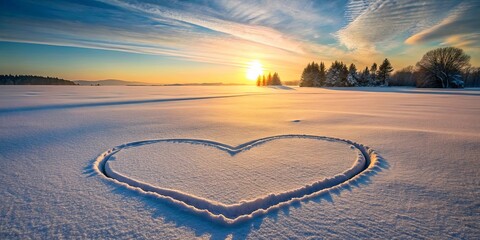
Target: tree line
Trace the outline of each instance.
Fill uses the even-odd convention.
[[[451,47],[445,47],[432,50],[425,54],[415,67],[411,66],[400,70],[391,75],[394,69],[387,58],[379,66],[375,63],[361,71],[357,71],[356,65],[352,63],[348,66],[342,62],[334,61],[328,70],[323,62],[317,63],[313,62],[308,64],[304,69],[301,76],[299,86],[302,87],[345,87],[368,86],[405,86],[428,87],[453,88],[470,87],[480,87],[480,68],[470,66],[470,56],[464,53],[462,49]]]
[[[328,70],[326,68],[324,63],[320,61],[320,64],[313,62],[308,64],[303,71],[301,76],[300,83],[300,87],[343,87],[366,86],[382,86],[387,85],[387,81],[393,68],[388,59],[385,59],[381,65],[379,66],[374,62],[370,68],[366,67],[363,71],[358,72],[356,65],[352,63],[348,67],[345,63],[338,61],[333,62]]]
[[[31,75],[0,75],[0,85],[76,85],[74,82],[67,80],[54,77],[47,77]]]
[[[256,83],[257,86],[265,86],[278,85],[282,85],[282,83],[279,76],[277,72],[276,71],[273,75],[270,73],[269,72],[268,76],[263,75],[259,75],[257,78]]]

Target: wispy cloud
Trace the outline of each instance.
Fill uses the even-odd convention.
[[[425,1],[411,0],[399,1],[389,0],[365,1],[351,0],[348,4],[346,14],[346,18],[351,21],[346,26],[337,32],[339,41],[351,50],[362,50],[374,52],[402,44],[404,39],[411,34],[422,30],[429,27],[439,21],[448,14],[449,10],[459,4],[457,1]]]
[[[293,41],[289,36],[274,29],[258,25],[250,25],[234,22],[212,17],[208,15],[191,12],[186,13],[178,10],[159,5],[146,3],[131,2],[112,0],[105,1],[131,10],[141,11],[147,14],[151,14],[153,18],[169,19],[175,21],[185,22],[197,26],[209,29],[217,32],[226,34],[243,39],[254,42],[274,47],[281,49],[298,53],[303,53],[297,42]]]
[[[447,16],[437,24],[417,33],[405,40],[406,44],[418,44],[433,41],[441,41],[445,44],[466,47],[478,47],[480,44],[480,19],[479,15],[480,9],[480,2],[463,2],[450,11],[448,16]]]
[[[324,26],[332,23],[326,15],[312,10],[312,3],[308,2],[269,1],[261,2],[253,1],[239,2],[216,1],[206,5],[191,1],[170,3],[171,2],[143,1],[102,0],[97,2],[103,6],[80,4],[74,1],[64,1],[58,5],[39,2],[25,1],[11,14],[3,15],[4,20],[0,24],[0,39],[8,41],[39,43],[100,49],[171,56],[196,61],[237,66],[244,66],[252,57],[267,60],[272,67],[287,68],[296,66],[318,56],[318,49],[322,49],[326,58],[330,59],[330,55],[342,51],[328,46],[318,46],[309,40],[316,34],[313,29],[319,26]],[[37,12],[42,12],[46,15],[25,17],[22,7],[28,10],[28,6],[33,5]],[[88,13],[94,13],[103,18],[91,17]],[[79,13],[87,13],[83,16]]]

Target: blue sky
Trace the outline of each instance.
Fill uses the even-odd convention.
[[[388,57],[397,69],[416,63],[427,50],[442,46],[455,46],[463,48],[472,58],[472,64],[480,66],[480,1],[427,1],[409,0],[397,1],[389,0],[381,1],[367,0],[343,1],[198,1],[114,0],[84,1],[54,0],[0,0],[0,73],[51,75],[71,79],[101,79],[112,78],[162,83],[181,82],[242,82],[245,78],[245,70],[251,61],[260,61],[265,71],[277,71],[284,80],[298,79],[305,64],[313,60],[329,63],[335,60],[356,64],[358,69]]]

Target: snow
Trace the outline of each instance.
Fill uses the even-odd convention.
[[[220,202],[230,204],[272,193],[297,188],[324,178],[342,173],[353,165],[359,154],[357,149],[351,150],[348,145],[341,142],[332,142],[323,140],[303,139],[299,136],[294,138],[275,138],[265,144],[257,145],[252,149],[244,149],[240,152],[230,152],[216,150],[214,146],[194,144],[183,142],[155,142],[151,144],[128,149],[115,154],[115,160],[108,161],[110,167],[136,179],[142,179],[157,186],[161,185],[166,187],[180,190]],[[301,152],[302,148],[317,149],[318,152]],[[301,172],[302,174],[291,174],[295,172]],[[285,157],[294,154],[294,157]]]
[[[209,238],[254,238],[408,238],[475,239],[480,237],[480,169],[480,125],[480,92],[476,89],[451,90],[402,88],[339,88],[335,89],[291,88],[287,89],[239,86],[153,87],[5,86],[0,89],[0,226],[0,238],[165,238],[172,239]],[[230,206],[251,202],[250,209],[236,214],[217,208],[199,208],[198,200],[202,199],[215,206]],[[105,165],[128,179],[113,179],[104,175],[96,165],[104,159],[102,153],[115,148]],[[186,194],[184,200],[139,188],[134,182]],[[362,156],[371,157],[364,167],[357,169],[331,187],[324,185],[354,167]],[[296,189],[308,189],[292,197],[267,201],[268,196],[282,196]],[[257,139],[272,139],[256,146]],[[320,188],[311,188],[317,182],[322,183]],[[150,144],[137,144],[150,139]]]
[[[94,168],[98,174],[111,179],[115,182],[124,184],[131,188],[137,188],[143,192],[152,193],[161,201],[172,203],[179,207],[205,217],[210,221],[228,225],[238,224],[260,215],[266,214],[280,207],[285,206],[294,201],[304,200],[324,193],[347,182],[352,182],[363,175],[362,171],[368,172],[377,166],[377,154],[362,145],[346,140],[325,137],[306,135],[281,135],[256,140],[234,147],[210,141],[193,139],[165,139],[134,142],[113,148],[100,155],[94,163]],[[310,147],[308,143],[303,143],[292,150],[295,139],[306,139],[342,143],[346,149],[355,150],[356,159],[352,166],[340,174],[329,174],[309,180],[299,179],[298,187],[292,187],[272,192],[267,192],[257,197],[256,188],[271,191],[278,181],[288,186],[295,180],[300,171],[291,172],[290,166],[301,165],[303,169],[311,169],[315,166],[305,166],[311,161],[317,163],[314,169],[321,172],[329,172],[324,169],[329,167],[334,169],[340,167],[345,150],[336,149],[329,144],[323,150],[318,144]],[[111,166],[117,162],[115,158],[121,150],[153,144],[166,144],[171,148],[160,148],[161,152],[155,152],[158,147],[147,150],[150,154],[154,156],[153,160],[143,159],[127,164],[127,174],[120,173]],[[206,153],[199,149],[193,150],[188,155],[187,146],[177,146],[175,145],[194,144],[213,147],[225,151],[232,157],[239,155],[243,155],[252,148],[267,144],[270,151],[243,156],[251,161],[244,161],[237,159],[225,161],[225,156],[221,157],[211,154],[212,149],[206,149]],[[193,190],[197,195],[208,191],[215,198],[223,192],[233,193],[246,192],[255,199],[243,198],[237,202],[227,204],[189,193]],[[157,187],[167,184],[165,180],[152,184],[137,179],[152,179],[161,178],[173,171],[170,181],[180,183],[167,187]],[[316,149],[316,157],[309,159],[297,151],[307,147]],[[162,156],[165,151],[174,152],[181,152],[182,158],[177,155],[167,157]],[[182,177],[187,175],[195,180],[187,183],[183,182]],[[281,160],[286,157],[290,160],[295,158],[300,159],[289,164]],[[158,166],[158,162],[163,162],[166,166],[160,166],[158,170],[150,171],[153,167]],[[147,166],[131,175],[131,169],[138,170],[141,164]],[[138,153],[125,156],[129,160],[138,157]],[[196,155],[202,155],[203,159],[189,160]],[[168,168],[176,162],[181,162],[181,166],[173,166],[173,170]],[[186,173],[178,173],[176,169],[185,169]],[[326,160],[318,157],[320,152]],[[215,175],[221,178],[209,179]],[[232,199],[230,195],[222,200]],[[286,150],[291,154],[281,153]],[[274,140],[276,144],[269,143]],[[284,144],[278,145],[282,140]],[[180,151],[174,147],[180,147]],[[206,183],[207,187],[202,188]],[[291,141],[284,142],[287,139]]]

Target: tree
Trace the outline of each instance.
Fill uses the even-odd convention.
[[[347,66],[342,62],[341,61],[342,67],[341,65],[340,78],[340,86],[344,87],[349,86],[348,83],[347,79],[348,77],[348,72],[349,74]]]
[[[271,85],[282,85],[281,81],[277,72],[275,72],[272,77],[272,81]]]
[[[347,82],[348,86],[357,86],[358,84],[358,76],[356,66],[352,63],[349,67],[348,71]]]
[[[272,75],[269,71],[269,76],[268,74],[266,85],[268,86],[272,85]]]
[[[421,87],[440,87],[444,88],[455,87],[463,87],[464,83],[461,75],[463,70],[470,66],[469,62],[470,60],[470,56],[464,53],[462,49],[451,47],[446,47],[442,48],[438,48],[430,51],[425,54],[420,61],[416,64],[423,79]]]
[[[464,81],[464,86],[467,87],[480,87],[480,68],[476,67],[467,67],[463,72],[462,77]]]
[[[317,83],[317,87],[320,87],[325,86],[326,80],[326,68],[324,63],[322,61],[319,66],[318,79]]]
[[[346,65],[342,62],[334,61],[336,62],[333,62],[327,73],[327,75],[326,86],[341,87],[348,86],[347,80],[348,74],[348,69]]]
[[[278,85],[282,85],[280,78],[277,72],[276,72],[272,75],[270,72],[269,75],[267,77],[259,75],[257,79],[257,86],[263,86]]]
[[[367,85],[371,86],[375,86],[376,85],[377,75],[376,76],[377,72],[377,64],[375,63],[373,63],[370,69],[370,75],[369,84]]]
[[[317,63],[313,62],[308,64],[305,68],[302,73],[300,85],[300,87],[311,87],[320,86],[320,73],[319,66]]]
[[[416,86],[415,70],[413,66],[408,66],[394,73],[389,81],[389,86]]]
[[[12,75],[8,74],[10,75],[0,75],[0,85],[75,85],[77,84],[73,82],[68,80],[56,78],[57,77],[51,77],[47,76],[47,77],[31,75]]]
[[[387,82],[391,72],[394,70],[391,64],[387,58],[385,58],[385,59],[378,69],[377,74],[377,80],[378,80],[377,84],[384,85],[389,83]]]
[[[367,86],[369,81],[370,75],[370,70],[368,70],[368,67],[364,67],[366,68],[359,74],[358,79],[358,86],[363,86],[361,87]]]

